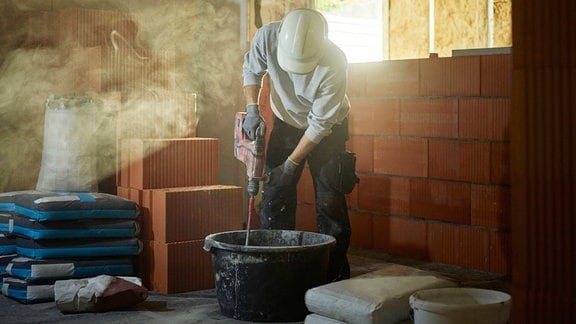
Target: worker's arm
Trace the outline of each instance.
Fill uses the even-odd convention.
[[[258,104],[258,100],[260,91],[260,86],[258,85],[246,85],[248,86],[244,86],[243,90],[245,99],[247,105],[254,104]]]
[[[297,164],[300,164],[306,157],[316,146],[317,144],[312,141],[305,135],[303,135],[298,144],[292,153],[290,154],[289,159],[293,162]]]
[[[293,183],[296,170],[301,167],[300,165],[306,157],[314,148],[317,144],[313,142],[304,134],[296,147],[287,159],[283,163],[271,170],[271,171],[267,176],[267,182],[275,186],[284,186]]]

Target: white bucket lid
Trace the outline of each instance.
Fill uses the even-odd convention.
[[[511,296],[506,293],[494,290],[474,288],[438,288],[436,289],[429,289],[418,291],[410,296],[410,306],[414,309],[419,309],[434,312],[442,312],[458,310],[470,310],[508,308],[511,302]]]

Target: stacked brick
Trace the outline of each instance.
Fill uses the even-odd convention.
[[[351,101],[349,149],[357,154],[357,169],[362,181],[348,198],[352,225],[352,245],[431,261],[504,274],[510,274],[510,136],[508,127],[511,107],[511,56],[506,54],[389,61],[373,63],[351,64],[349,70],[349,96]],[[300,214],[311,214],[314,210],[309,176],[305,174],[299,188]],[[300,226],[312,229],[316,226],[303,215]]]
[[[243,202],[244,192],[241,187],[218,184],[218,140],[211,138],[197,138],[161,139],[130,139],[121,141],[120,152],[122,163],[118,186],[118,195],[136,201],[141,207],[140,223],[141,227],[141,239],[144,243],[139,264],[139,272],[147,289],[164,293],[173,293],[214,288],[214,274],[210,254],[203,250],[204,238],[211,233],[242,229],[243,218]]]

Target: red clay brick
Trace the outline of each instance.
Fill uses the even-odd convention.
[[[490,144],[481,142],[463,142],[435,140],[430,140],[429,147],[429,177],[437,179],[467,181],[485,183],[490,183]]]
[[[153,241],[143,241],[143,250],[140,256],[141,276],[143,283],[149,290],[166,294],[194,291],[200,290],[211,289],[215,287],[215,278],[211,255],[203,249],[204,240],[197,240],[169,243],[165,243]]]
[[[463,56],[457,57],[444,58],[449,60],[449,77],[450,81],[449,94],[451,96],[480,96],[480,56]]]
[[[400,101],[397,99],[375,98],[350,98],[352,109],[349,114],[349,128],[350,134],[357,135],[399,135],[399,121]]]
[[[458,182],[436,181],[421,179],[410,179],[410,216],[439,220],[461,224],[470,224],[470,184]]]
[[[489,271],[506,275],[511,275],[511,265],[512,251],[511,234],[508,232],[490,232],[490,266]]]
[[[347,143],[347,148],[352,152],[356,154],[356,168],[357,172],[366,172],[370,173],[373,172],[374,162],[374,138],[371,136],[362,136],[352,135]]]
[[[140,205],[142,204],[143,198],[144,190],[135,189],[133,188],[129,188],[129,199],[135,202]]]
[[[312,232],[317,232],[317,224],[315,204],[300,203],[297,205],[296,220],[296,225],[295,229],[298,230]]]
[[[374,138],[374,172],[381,174],[388,174],[425,177],[428,175],[428,141],[424,139],[394,138]]]
[[[412,219],[395,217],[390,217],[389,222],[389,252],[393,254],[423,258],[427,258],[427,222]]]
[[[454,98],[440,98],[438,99],[402,99],[400,105],[400,135],[405,136],[445,137],[458,137],[458,101]]]
[[[462,249],[458,250],[457,259],[464,261],[456,264],[466,267],[485,271],[489,271],[490,253],[489,231],[472,228],[462,227],[459,240],[462,242]]]
[[[493,132],[492,131],[493,124],[492,123],[492,99],[486,98],[461,98],[459,101],[459,137],[464,138],[486,139],[491,138]]]
[[[117,189],[117,195],[122,198],[129,199],[129,192],[130,194],[129,188],[120,186],[118,186]]]
[[[512,69],[512,54],[503,54],[501,55],[484,55],[480,57],[481,71],[481,96],[502,96],[511,97]]]
[[[486,139],[505,140],[510,138],[509,128],[511,108],[511,99],[477,98],[463,98],[459,100],[459,136],[463,138]]]
[[[373,215],[369,213],[359,212],[350,212],[349,216],[352,230],[350,241],[350,245],[356,247],[362,248],[371,249],[373,245],[372,233],[373,229],[372,219]]]
[[[449,89],[450,85],[449,78],[449,68],[448,63],[449,61],[443,58],[433,58],[429,59],[423,59],[419,60],[420,66],[420,90],[419,92],[420,96],[445,96],[450,93]]]
[[[419,91],[419,60],[394,60],[392,61],[383,61],[371,64],[366,71],[367,88],[366,93],[367,96],[417,96]]]
[[[218,184],[218,139],[210,138],[183,138],[181,139],[136,139],[124,140],[128,143],[121,147],[127,151],[121,151],[120,155],[129,154],[129,183],[127,187],[139,189],[153,189],[208,185]]]
[[[494,126],[493,128],[492,139],[510,140],[510,125],[511,119],[512,101],[508,97],[503,99],[495,99],[493,103],[493,120]]]
[[[499,142],[497,143],[491,143],[491,183],[494,184],[511,185],[511,174],[510,165],[511,161],[510,146],[510,142]]]
[[[386,216],[374,215],[372,219],[373,225],[373,230],[372,234],[373,240],[373,249],[379,251],[389,252],[389,242],[390,222],[390,218]]]
[[[167,243],[200,239],[211,233],[232,230],[238,230],[242,228],[244,215],[243,208],[243,191],[242,187],[223,185],[214,185],[212,186],[204,186],[158,189],[151,190],[151,225],[154,241]]]
[[[509,187],[485,186],[473,184],[471,188],[471,225],[487,227],[498,229],[510,229],[511,215],[511,191]]]
[[[451,264],[455,263],[455,258],[457,242],[456,243],[455,235],[451,229],[447,224],[435,223],[430,223],[428,226],[427,238],[428,256],[430,260],[437,262]]]
[[[363,175],[359,184],[358,206],[360,210],[389,214],[408,215],[410,203],[410,180],[405,178],[380,176],[374,175]]]
[[[442,223],[428,223],[428,255],[431,261],[449,264],[486,271],[490,269],[489,261],[490,253],[489,231],[482,230],[473,228]]]
[[[140,203],[140,212],[138,218],[140,227],[140,231],[139,238],[146,240],[154,240],[154,234],[153,227],[154,221],[152,218],[151,210],[152,210],[152,190],[142,190],[141,195],[142,199]]]

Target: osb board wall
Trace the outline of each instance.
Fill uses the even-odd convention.
[[[442,0],[435,0],[435,34],[434,45],[437,53],[441,56],[451,56],[452,49],[460,49],[481,48],[488,47],[488,29],[487,0],[470,0],[464,1]]]
[[[452,50],[459,49],[484,48],[488,47],[488,13],[487,0],[435,0],[434,31],[434,50],[440,56],[451,56]],[[429,0],[416,0],[410,1],[390,0],[390,59],[424,58],[429,56]],[[494,17],[493,42],[493,47],[504,47],[512,45],[511,13],[512,0],[495,0],[493,10]]]
[[[391,59],[428,57],[429,47],[428,8],[429,0],[420,0],[406,1],[390,0],[390,17],[389,21],[390,27],[390,37],[389,42]]]
[[[498,0],[494,2],[494,47],[503,47],[512,46],[512,0]]]

